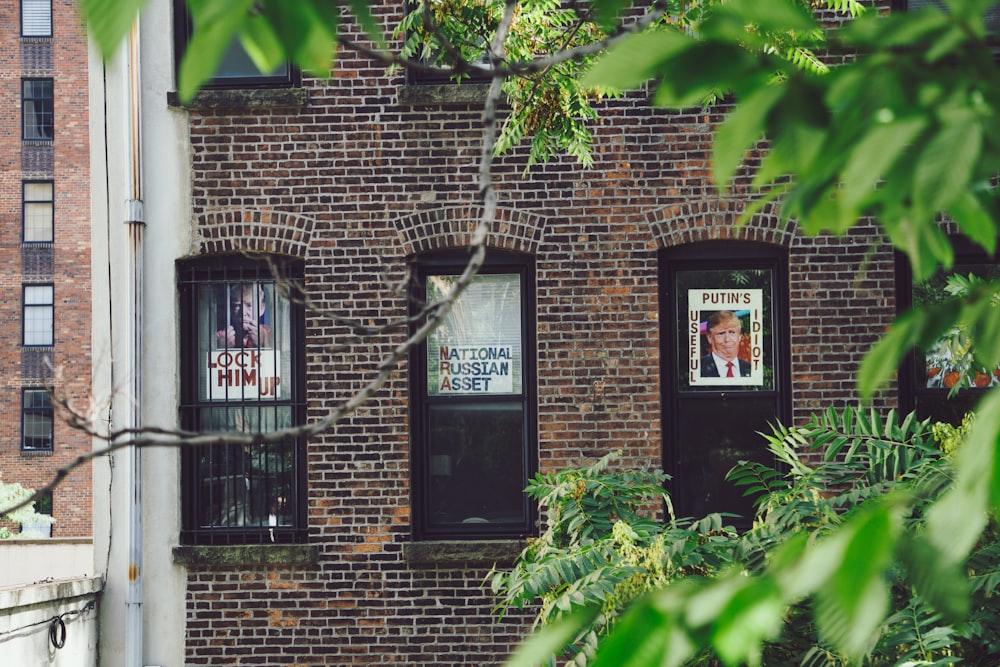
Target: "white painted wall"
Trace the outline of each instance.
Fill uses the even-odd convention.
[[[3,665],[20,666],[45,665],[49,667],[96,667],[98,651],[98,617],[99,595],[102,585],[101,578],[81,578],[31,586],[0,589],[0,637],[3,641],[1,659]],[[62,641],[62,648],[57,648],[50,637],[50,630],[56,622],[55,640]]]
[[[177,426],[178,325],[175,259],[188,254],[191,246],[189,153],[186,112],[167,108],[167,92],[174,89],[171,0],[149,0],[140,22],[141,166],[144,219],[141,332],[142,360],[139,368],[131,368],[127,328],[132,315],[128,269],[130,254],[126,202],[129,197],[128,142],[128,73],[125,49],[104,65],[94,50],[91,60],[91,114],[94,304],[93,320],[95,393],[106,405],[100,413],[114,428],[123,426],[132,407],[137,404],[142,425],[168,427]],[[179,531],[179,454],[173,449],[143,450],[141,467],[142,551],[138,574],[142,589],[142,665],[183,666],[185,572],[172,562],[172,547],[177,544]],[[131,568],[128,509],[133,500],[127,483],[128,453],[121,451],[94,461],[94,569],[107,575],[101,607],[101,665],[120,667],[126,664],[126,608]],[[138,399],[123,390],[139,373],[141,389]]]
[[[12,539],[0,541],[0,588],[6,588],[53,580],[57,580],[92,576],[94,572],[93,544],[90,538],[54,538],[37,540],[21,539]]]

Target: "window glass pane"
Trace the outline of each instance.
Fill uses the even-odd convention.
[[[224,445],[203,448],[199,453],[200,490],[199,527],[291,526],[293,522],[293,505],[295,477],[295,443],[280,443],[248,446]],[[200,429],[207,431],[227,431],[260,432],[290,427],[292,423],[291,407],[259,404],[250,406],[207,408],[201,410]]]
[[[52,81],[48,79],[29,79],[23,81],[22,107],[23,121],[23,139],[42,139],[51,140],[54,134],[53,115],[53,96]]]
[[[199,456],[200,481],[198,515],[198,528],[224,527],[261,527],[290,526],[294,524],[295,472],[295,444],[289,444],[243,446],[223,445],[203,448]]]
[[[671,482],[671,494],[686,516],[700,517],[713,512],[735,513],[745,518],[753,518],[752,499],[743,497],[743,489],[725,480],[728,472],[741,460],[754,460],[773,467],[775,458],[767,450],[766,442],[759,432],[770,433],[769,423],[775,419],[773,399],[745,394],[735,399],[719,399],[706,397],[684,401],[684,414],[677,417],[676,469]]]
[[[943,12],[950,12],[948,5],[946,0],[907,0],[906,4],[908,11],[915,11],[927,7],[935,7]],[[995,3],[985,11],[984,16],[987,29],[990,33],[996,33],[1000,25],[1000,3]]]
[[[52,242],[53,203],[53,184],[49,182],[24,182],[24,242]]]
[[[43,390],[27,390],[23,392],[22,419],[22,448],[27,449],[51,449],[53,441],[53,415],[49,393]]]
[[[427,338],[427,391],[429,395],[514,395],[522,393],[521,288],[519,274],[481,274],[476,276],[454,305],[451,311],[438,328]],[[432,275],[427,277],[427,301],[438,300],[452,289],[459,277],[452,275]]]
[[[949,389],[956,386],[985,388],[1000,385],[1000,366],[990,369],[978,364],[971,353],[969,333],[964,326],[956,326],[925,350],[922,367],[918,369],[916,381],[918,387]],[[966,264],[958,267],[950,274],[936,276],[913,286],[913,304],[918,307],[939,303],[965,294],[972,285],[985,280],[1000,280],[1000,266],[992,264]],[[994,301],[1000,306],[1000,294],[994,294]]]
[[[288,70],[287,66],[280,66],[270,73],[261,72],[253,62],[239,40],[235,40],[228,48],[214,76],[217,79],[237,79],[246,78],[282,76],[286,75]]]
[[[184,264],[180,269],[184,374],[182,416],[184,428],[206,432],[264,433],[296,426],[305,415],[295,374],[302,360],[292,358],[303,351],[292,340],[293,333],[301,337],[301,315],[282,293],[262,262],[215,259]],[[306,539],[305,509],[304,442],[296,438],[277,443],[257,444],[222,444],[187,450],[183,454],[183,541],[187,543],[232,544],[302,541]],[[298,267],[282,266],[287,275],[302,277]]]
[[[499,403],[431,406],[429,413],[429,519],[432,524],[516,524],[525,522],[525,497],[523,491],[526,481],[523,407],[520,402],[508,404]]]
[[[24,290],[24,345],[51,345],[53,341],[53,286],[26,286]]]
[[[51,20],[51,0],[22,0],[21,4],[22,26],[22,35],[28,37],[46,37],[52,35]]]
[[[291,396],[291,365],[290,308],[287,299],[278,296],[272,281],[216,283],[198,286],[198,356],[204,361],[199,366],[199,400],[284,400]]]
[[[677,300],[676,329],[685,335],[678,337],[678,369],[685,369],[677,377],[680,390],[771,390],[775,387],[774,347],[772,307],[773,277],[770,269],[739,269],[733,270],[678,271],[676,277]]]

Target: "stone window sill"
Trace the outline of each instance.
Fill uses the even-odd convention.
[[[524,540],[511,539],[507,540],[461,541],[423,541],[406,543],[403,550],[404,560],[411,565],[462,565],[509,566],[514,562],[526,545]]]
[[[168,107],[194,109],[251,109],[262,108],[303,107],[308,105],[310,98],[308,89],[297,88],[262,88],[202,90],[195,95],[194,99],[185,104],[181,103],[175,91],[167,92]]]
[[[226,567],[287,566],[313,567],[317,565],[319,558],[318,549],[312,545],[242,545],[240,546],[178,546],[173,548],[173,561],[177,564],[192,566]]]
[[[488,89],[488,84],[474,83],[446,83],[443,84],[407,85],[400,88],[398,100],[400,105],[425,106],[480,105],[485,101]]]

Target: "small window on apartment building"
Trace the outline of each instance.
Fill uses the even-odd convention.
[[[52,284],[47,285],[25,285],[23,289],[23,346],[53,346],[54,334],[54,289]]]
[[[53,410],[50,394],[45,389],[36,388],[22,390],[21,427],[21,451],[53,451]]]
[[[270,72],[263,72],[254,63],[239,40],[234,40],[229,46],[214,76],[204,87],[209,88],[220,88],[224,89],[266,87],[286,87],[298,85],[299,81],[298,71],[287,63]],[[175,61],[180,64],[194,30],[189,11],[184,0],[174,0],[175,24]]]
[[[946,0],[892,0],[892,9],[895,11],[918,11],[925,8],[935,8],[943,12],[949,12],[948,4]],[[984,18],[988,32],[992,35],[996,35],[1000,29],[1000,1],[990,6],[984,13]]]
[[[53,533],[53,521],[39,521],[34,523],[21,524],[19,528],[20,537],[29,539],[46,538],[51,538]],[[52,492],[42,494],[42,497],[35,501],[34,507],[36,514],[51,518],[53,515],[53,501]]]
[[[22,187],[23,243],[44,243],[53,241],[53,193],[54,187],[52,181],[25,181]]]
[[[531,533],[534,510],[524,490],[535,466],[534,265],[532,257],[491,250],[485,267],[462,293],[443,322],[411,356],[414,533],[418,539],[512,537]],[[465,252],[428,255],[419,260],[414,308],[439,300],[452,290],[469,256]]]
[[[716,512],[739,515],[736,525],[749,526],[754,514],[752,499],[726,480],[727,472],[740,461],[755,461],[769,465],[777,465],[760,433],[770,432],[769,424],[788,421],[791,416],[788,319],[787,257],[783,248],[760,243],[716,241],[674,247],[662,250],[660,267],[661,313],[661,378],[664,470],[672,476],[668,486],[677,516],[701,516]]]
[[[22,79],[22,139],[27,140],[52,140],[54,136],[54,112],[53,79]]]
[[[1000,368],[987,368],[978,363],[970,352],[968,332],[960,325],[948,332],[927,349],[914,351],[899,373],[900,405],[904,411],[916,410],[918,417],[958,425],[966,413],[972,410],[985,392],[1000,384]],[[966,240],[955,237],[956,259],[952,268],[921,282],[914,282],[906,259],[901,255],[897,256],[898,276],[897,281],[898,303],[902,312],[912,306],[929,306],[960,297],[972,286],[981,281],[1000,281],[1000,265]],[[994,299],[1000,302],[1000,294],[994,294]]]
[[[21,36],[26,37],[50,37],[52,33],[52,7],[51,0],[21,0]]]
[[[178,271],[181,304],[182,422],[185,429],[206,432],[228,431],[252,434],[300,426],[304,420],[304,319],[302,308],[289,301],[281,287],[297,284],[302,278],[302,265],[278,262],[279,278],[273,275],[266,262],[240,258],[213,258],[181,264]],[[182,542],[196,544],[290,543],[306,540],[306,454],[304,438],[290,438],[276,443],[225,444],[185,449],[182,454]]]

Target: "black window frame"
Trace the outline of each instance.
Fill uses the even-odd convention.
[[[30,142],[50,142],[54,140],[54,80],[50,77],[26,77],[21,79],[21,136],[23,141]],[[28,104],[41,105],[41,110],[28,111]],[[29,128],[35,128],[39,136],[29,136]],[[33,123],[29,124],[29,118],[35,119]],[[42,90],[37,89],[38,84],[42,86]]]
[[[55,343],[55,292],[53,283],[32,283],[22,285],[22,346],[30,348],[46,348],[53,347]],[[48,342],[35,342],[29,343],[27,326],[29,310],[41,310],[46,308],[50,314],[50,324]],[[32,288],[41,288],[48,287],[52,298],[47,302],[40,301],[28,304],[28,290]]]
[[[265,74],[258,71],[254,74],[227,76],[214,76],[203,84],[203,88],[209,90],[228,90],[262,88],[289,88],[301,86],[301,72],[290,63],[286,63],[282,71],[274,74]],[[193,22],[185,0],[173,0],[174,22],[174,47],[176,67],[179,68],[194,30]],[[232,48],[243,49],[236,40]],[[247,57],[244,50],[243,57]]]
[[[987,12],[993,15],[993,19],[995,23],[994,27],[991,29],[987,20],[987,27],[990,38],[989,40],[995,51],[1000,47],[1000,43],[997,38],[997,31],[1000,30],[1000,2],[996,2]],[[896,12],[905,12],[910,11],[911,0],[891,0],[891,11]],[[922,7],[917,7],[915,11],[932,3],[937,4],[941,0],[924,0],[918,3]],[[946,11],[946,6],[942,4],[941,9]]]
[[[39,180],[22,180],[22,243],[29,245],[45,243],[52,243],[54,239],[54,226],[55,212],[54,208],[55,196],[54,181],[50,179],[43,179]],[[38,205],[40,204],[48,204],[48,238],[39,240],[28,240],[28,211],[29,205]],[[29,199],[28,190],[30,185],[50,185],[49,199]]]
[[[251,412],[263,408],[288,409],[292,427],[306,422],[305,361],[305,314],[300,300],[289,299],[290,372],[292,376],[288,398],[261,399],[233,397],[222,400],[199,397],[199,366],[202,362],[198,353],[199,288],[208,284],[222,290],[237,284],[256,283],[269,284],[275,282],[277,276],[294,291],[302,285],[304,270],[303,261],[274,256],[266,257],[234,256],[217,256],[178,261],[178,285],[180,305],[181,424],[184,429],[198,430],[207,413],[221,409]],[[304,436],[287,442],[259,446],[273,448],[262,455],[291,453],[290,497],[284,499],[291,522],[287,525],[273,525],[260,520],[248,525],[201,524],[200,509],[212,501],[212,490],[204,491],[201,448],[185,448],[181,455],[181,503],[182,525],[180,539],[182,544],[207,545],[295,544],[308,542],[308,507],[307,444]],[[266,489],[277,488],[278,482],[270,486],[272,477],[263,481]],[[223,450],[217,449],[220,457],[228,456]],[[230,445],[215,445],[220,448],[234,448]],[[279,290],[276,285],[272,294],[277,295]]]
[[[677,418],[681,414],[695,414],[712,401],[735,405],[752,401],[767,402],[773,411],[768,420],[789,423],[792,417],[791,353],[788,251],[784,247],[760,242],[716,240],[663,248],[659,256],[661,395],[662,466],[671,477],[666,486],[678,516],[700,516],[699,503],[680,492],[680,484],[691,477],[690,470],[682,467],[683,438],[680,434],[684,420]],[[772,371],[770,387],[753,388],[718,385],[683,387],[679,378],[690,370],[680,366],[679,352],[689,341],[690,332],[687,327],[681,329],[676,323],[681,319],[679,295],[673,293],[677,274],[704,271],[736,271],[766,268],[771,274],[770,317],[772,328],[771,357]],[[748,498],[746,508],[726,508],[709,510],[729,512],[741,509],[746,513],[727,521],[741,530],[749,528],[753,519]],[[758,449],[777,470],[782,468],[767,452],[763,436]],[[715,470],[718,483],[723,483],[725,470]],[[743,490],[732,487],[730,496],[742,496]]]
[[[45,388],[31,387],[24,387],[21,393],[21,431],[20,448],[22,452],[49,452],[54,451],[54,410],[52,405],[50,393]],[[49,431],[46,440],[47,444],[38,445],[28,444],[30,440],[35,440],[38,436],[29,436],[26,423],[29,416],[41,416],[47,418]],[[42,399],[39,405],[38,399]]]
[[[974,410],[979,401],[991,388],[974,386],[960,388],[955,396],[949,397],[950,388],[927,387],[926,357],[921,350],[913,349],[908,352],[897,374],[897,399],[901,413],[906,414],[914,411],[919,419],[931,419],[958,425],[966,412]],[[979,246],[962,236],[952,236],[950,241],[954,249],[954,262],[946,274],[963,273],[962,267],[993,265],[1000,269],[1000,261],[995,257],[991,257]],[[902,315],[914,306],[914,290],[912,268],[904,252],[896,251],[895,256],[896,295],[897,313]]]
[[[52,4],[51,0],[30,0],[37,5],[47,5],[47,15],[43,23],[47,21],[47,26],[48,30],[43,32],[30,32],[25,29],[29,26],[28,17],[28,12],[25,11],[26,0],[22,0],[19,4],[20,10],[20,25],[22,37],[37,38],[48,38],[52,37],[52,25],[53,21]],[[34,25],[33,21],[30,25]]]
[[[468,540],[522,538],[537,533],[537,507],[523,490],[537,470],[538,451],[537,416],[537,374],[535,258],[530,255],[508,251],[490,249],[479,275],[514,274],[520,275],[522,367],[522,385],[520,395],[503,396],[447,395],[430,396],[427,390],[427,340],[415,347],[410,353],[412,534],[415,540],[455,539]],[[458,407],[500,403],[520,406],[522,411],[522,463],[523,479],[518,480],[522,493],[522,520],[518,522],[491,523],[483,522],[435,522],[430,518],[432,474],[429,412],[434,405],[450,405]],[[465,249],[430,252],[419,256],[415,260],[413,288],[411,292],[411,315],[416,315],[426,301],[426,280],[429,275],[459,275],[465,268],[470,257]]]

